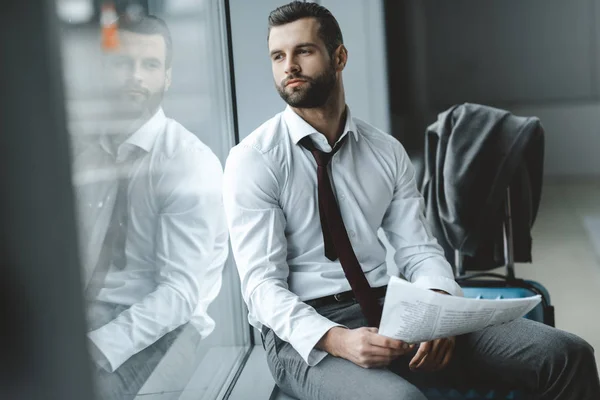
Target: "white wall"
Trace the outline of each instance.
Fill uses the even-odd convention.
[[[385,28],[384,21],[383,0],[320,0],[320,4],[328,8],[336,18],[340,25],[349,56],[348,64],[343,73],[347,104],[351,107],[354,116],[365,120],[383,131],[390,133],[390,124],[388,92],[387,65],[385,43]]]
[[[525,105],[513,107],[511,111],[519,115],[533,115],[539,117],[545,129],[546,146],[545,151],[545,175],[549,177],[581,177],[586,178],[595,177],[600,178],[600,102],[585,104],[566,104],[536,105]]]
[[[267,19],[270,11],[285,3],[278,0],[262,0],[258,1],[238,0],[230,0],[230,11],[234,68],[237,111],[240,141],[265,121],[283,109],[285,105],[276,92],[272,76],[267,44]]]
[[[363,119],[389,133],[389,113],[383,18],[383,0],[324,0],[319,3],[330,9],[340,24],[349,53],[349,59],[344,75],[344,81],[348,103],[354,115]],[[267,19],[270,12],[279,6],[286,4],[286,0],[263,0],[259,1],[237,0],[230,0],[235,80],[240,138],[245,137],[266,120],[285,108],[285,103],[281,100],[274,87],[267,47]]]
[[[539,116],[546,131],[545,175],[550,176],[600,176],[600,54],[598,22],[600,18],[600,0],[521,0],[513,2],[502,0],[453,0],[448,2],[414,0],[425,16],[421,50],[427,61],[420,67],[428,75],[423,88],[432,109],[439,110],[442,104],[458,103],[466,101],[492,104],[508,109],[516,114]]]

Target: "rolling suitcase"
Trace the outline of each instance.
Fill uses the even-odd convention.
[[[550,296],[546,288],[538,282],[516,278],[515,273],[513,248],[512,223],[510,208],[510,192],[507,188],[507,199],[505,207],[503,230],[506,275],[486,272],[480,272],[468,274],[463,265],[460,251],[455,251],[456,280],[462,288],[465,297],[486,299],[519,298],[541,295],[542,301],[538,306],[528,313],[525,317],[554,327],[554,309],[550,301]],[[530,396],[520,391],[499,389],[488,387],[476,387],[466,388],[448,388],[442,387],[422,388],[428,400],[447,400],[451,399],[462,400],[531,400]]]
[[[542,302],[524,317],[555,327],[554,308],[551,304],[550,294],[541,283],[530,280],[519,279],[515,275],[511,210],[510,201],[510,188],[507,188],[507,193],[504,210],[504,218],[503,231],[506,275],[496,273],[482,272],[468,274],[463,265],[460,251],[455,251],[456,280],[462,288],[465,296],[471,298],[493,299],[520,298],[541,295]]]

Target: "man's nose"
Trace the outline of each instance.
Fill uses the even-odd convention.
[[[134,62],[130,71],[131,77],[134,81],[138,82],[142,80],[142,68],[141,63],[136,62],[135,64]]]
[[[285,70],[286,75],[289,75],[300,72],[300,67],[296,61],[296,59],[292,57],[291,57],[286,61]]]

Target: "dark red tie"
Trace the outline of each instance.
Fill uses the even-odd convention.
[[[334,155],[343,144],[348,134],[334,147],[333,152],[325,153],[316,149],[309,136],[304,137],[299,143],[311,152],[317,163],[318,196],[319,210],[322,230],[325,247],[325,254],[327,258],[333,261],[339,258],[346,277],[359,304],[370,326],[378,327],[380,322],[382,309],[367,280],[354,252],[343,221],[337,202],[332,189],[327,166]]]

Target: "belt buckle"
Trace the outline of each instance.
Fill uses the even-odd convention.
[[[340,293],[337,293],[333,295],[334,299],[338,302],[342,302],[343,301],[340,297]]]

